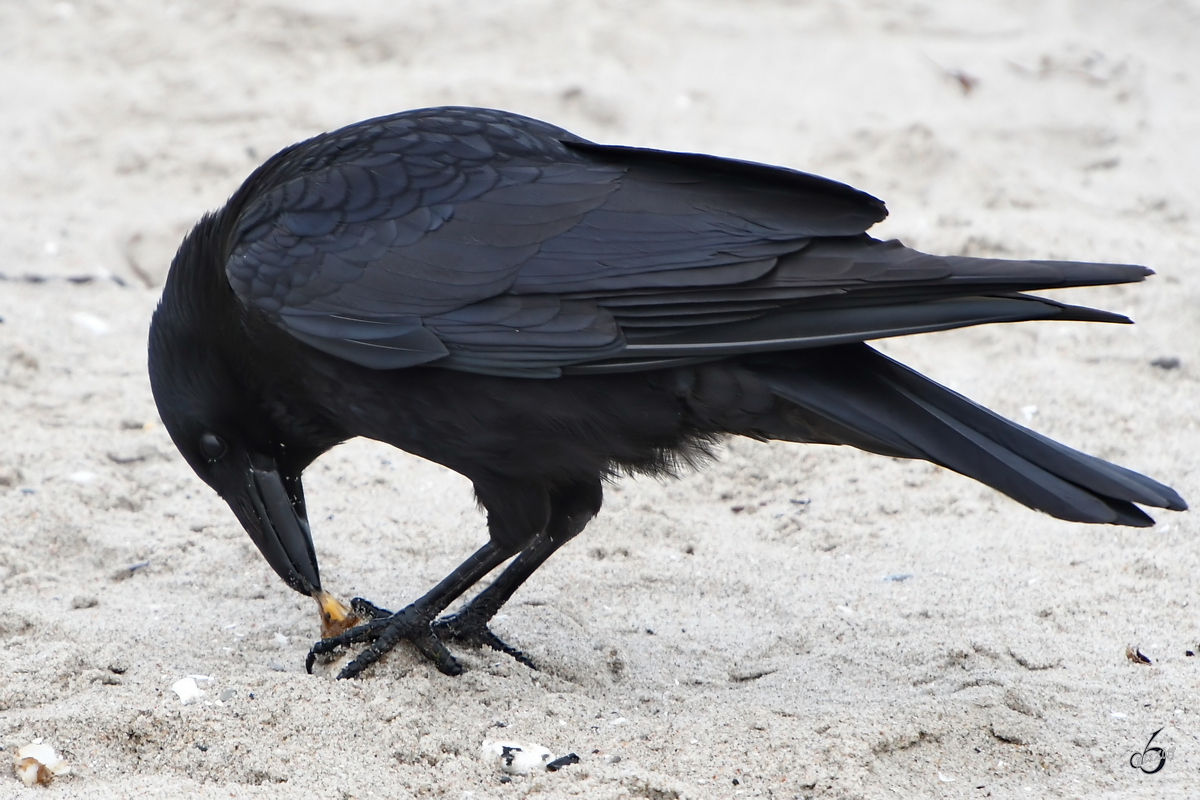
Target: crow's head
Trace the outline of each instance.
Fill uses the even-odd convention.
[[[206,217],[184,241],[173,262],[161,300],[151,322],[149,338],[149,374],[154,397],[163,423],[180,452],[198,475],[227,502],[273,569],[295,590],[312,596],[320,589],[319,571],[307,520],[300,473],[317,453],[288,444],[269,414],[260,391],[249,382],[243,350],[248,346],[232,292],[224,281],[217,217]]]

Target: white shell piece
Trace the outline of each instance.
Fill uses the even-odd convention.
[[[70,769],[66,762],[57,754],[52,746],[44,744],[40,738],[18,750],[14,759],[14,769],[17,775],[27,787],[39,783],[48,784],[54,776],[68,774]]]
[[[515,775],[527,776],[530,772],[542,771],[554,757],[553,753],[544,747],[535,743],[508,741],[483,741],[482,754],[485,759],[495,762],[504,773]]]
[[[194,677],[189,676],[179,680],[170,687],[180,698],[182,704],[187,705],[195,701],[207,693],[199,688]]]

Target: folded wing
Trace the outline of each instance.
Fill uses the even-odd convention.
[[[1149,271],[1137,266],[937,257],[865,236],[865,230],[887,214],[881,201],[837,182],[790,170],[716,157],[591,144],[555,127],[504,112],[453,108],[409,112],[363,123],[309,141],[268,162],[244,187],[226,275],[241,300],[302,341],[341,358],[378,370],[427,364],[479,373],[550,378],[568,371],[629,371],[755,352],[813,347],[990,322],[1047,319],[1126,321],[1121,317],[1017,294],[1025,290],[1141,280]]]

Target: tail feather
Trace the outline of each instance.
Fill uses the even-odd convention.
[[[1147,477],[1067,447],[1008,420],[884,356],[862,343],[793,353],[753,363],[750,368],[773,389],[774,393],[804,411],[805,436],[812,440],[813,427],[824,441],[844,443],[890,455],[927,460],[982,482],[1028,506],[1065,520],[1147,527],[1154,521],[1134,503],[1177,510],[1187,509],[1184,500],[1170,488]]]

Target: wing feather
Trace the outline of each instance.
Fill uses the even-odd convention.
[[[1048,318],[1120,321],[1124,318],[1017,294],[1024,290],[1140,280],[1149,271],[1134,266],[932,256],[868,237],[864,231],[887,214],[881,201],[843,184],[797,171],[711,156],[592,144],[554,126],[502,112],[461,107],[407,112],[350,126],[288,149],[258,170],[229,205],[238,216],[225,274],[241,301],[313,347],[373,369],[394,369],[425,364],[498,375],[550,377],[569,371],[634,370],[774,350],[819,346],[990,322]]]

